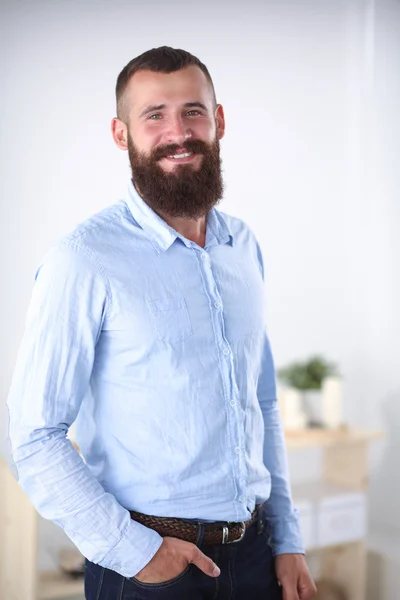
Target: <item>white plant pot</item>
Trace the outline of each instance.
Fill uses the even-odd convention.
[[[322,395],[321,390],[303,390],[303,404],[304,408],[307,418],[308,424],[319,426],[323,426],[323,410]]]
[[[322,390],[322,417],[324,426],[331,429],[335,429],[341,426],[343,421],[343,385],[341,377],[328,377],[323,381]]]
[[[294,388],[286,387],[288,388],[278,388],[278,397],[283,424],[286,430],[296,430],[305,428],[307,423],[307,419],[303,409],[302,396],[301,392]]]

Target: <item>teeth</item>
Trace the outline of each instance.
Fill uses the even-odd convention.
[[[194,153],[191,152],[187,152],[189,153],[184,153],[176,155],[172,155],[168,156],[170,158],[177,159],[189,157]]]

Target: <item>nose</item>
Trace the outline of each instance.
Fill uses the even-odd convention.
[[[192,136],[190,129],[186,126],[182,118],[178,116],[170,119],[168,129],[166,133],[166,143],[172,143],[181,145],[188,139]]]

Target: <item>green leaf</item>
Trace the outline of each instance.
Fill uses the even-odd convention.
[[[316,355],[304,362],[294,362],[286,367],[277,370],[278,377],[283,383],[300,390],[304,390],[321,389],[323,380],[327,377],[337,375],[337,367],[332,363],[327,362],[322,356]]]

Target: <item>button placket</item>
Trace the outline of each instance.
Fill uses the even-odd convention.
[[[225,337],[223,314],[223,304],[211,265],[211,256],[203,250],[199,256],[204,279],[212,313],[211,317],[214,322],[215,332],[218,337],[218,343],[221,353],[226,360],[221,361],[221,367],[225,383],[226,394],[225,398],[228,408],[228,425],[231,431],[231,439],[235,440],[237,445],[233,447],[234,456],[236,488],[240,494],[240,503],[246,502],[246,496],[242,494],[246,491],[246,485],[243,480],[244,476],[244,460],[242,447],[239,444],[241,440],[240,426],[238,421],[239,415],[236,409],[238,402],[231,398],[236,396],[237,388],[233,363],[232,351],[229,345],[229,341]]]

